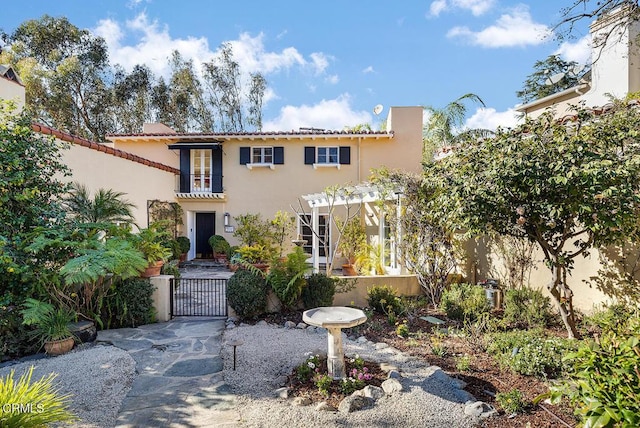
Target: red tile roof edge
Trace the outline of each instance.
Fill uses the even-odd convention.
[[[58,130],[38,123],[32,123],[32,129],[36,132],[48,135],[51,135],[61,140],[102,152],[125,159],[175,174],[179,174],[180,170],[164,164],[157,162],[117,149],[67,133]]]
[[[325,130],[323,131],[312,132],[304,131],[280,131],[258,132],[242,132],[220,133],[133,133],[111,134],[105,135],[108,137],[172,137],[176,138],[185,137],[209,137],[214,138],[237,137],[275,136],[284,136],[288,135],[301,136],[320,136],[327,135],[350,136],[374,136],[378,135],[393,136],[394,131],[349,131]]]

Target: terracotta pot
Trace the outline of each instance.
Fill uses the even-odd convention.
[[[54,341],[47,341],[44,343],[44,347],[47,354],[54,356],[62,355],[68,352],[72,349],[74,345],[74,340],[72,336],[68,338]]]
[[[356,276],[359,274],[358,273],[352,264],[343,264],[342,267],[342,272],[344,276]]]
[[[187,258],[187,253],[183,253],[181,254],[180,254],[179,258],[179,262],[185,262]]]
[[[163,261],[158,261],[154,264],[150,265],[142,272],[140,276],[144,278],[147,278],[156,276],[160,275],[161,269],[164,263]]]
[[[252,265],[257,268],[261,270],[263,272],[267,273],[269,269],[269,264],[265,263],[253,263]]]

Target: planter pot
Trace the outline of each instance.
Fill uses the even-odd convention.
[[[86,343],[95,341],[97,334],[96,328],[95,324],[91,321],[79,321],[68,324],[70,330],[77,339],[82,343]]]
[[[181,254],[180,254],[179,258],[179,262],[185,262],[187,259],[187,253],[183,253]]]
[[[217,263],[221,263],[226,264],[227,262],[227,257],[226,253],[214,253],[214,258]]]
[[[44,343],[44,347],[47,354],[54,356],[62,355],[68,352],[72,349],[74,345],[74,340],[72,336],[68,338],[54,341],[48,341]]]
[[[269,264],[265,263],[253,263],[252,265],[257,268],[263,272],[267,273],[269,269]]]
[[[159,276],[161,271],[161,269],[164,263],[163,261],[159,261],[154,264],[149,266],[142,272],[140,276],[144,278],[154,277],[155,276]]]
[[[358,273],[352,264],[343,264],[342,267],[342,272],[344,276],[356,276],[359,274]]]

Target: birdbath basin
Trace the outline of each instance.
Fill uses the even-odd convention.
[[[358,309],[338,306],[339,307],[321,307],[308,310],[303,313],[303,321],[307,324],[327,329],[328,333],[328,342],[327,359],[328,375],[334,379],[341,379],[346,377],[344,358],[344,352],[341,333],[341,329],[355,326],[364,323],[367,318],[364,312]]]

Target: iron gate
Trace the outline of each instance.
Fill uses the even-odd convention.
[[[180,316],[194,316],[227,317],[226,289],[227,279],[213,278],[173,278],[170,282],[170,295],[171,317]]]

